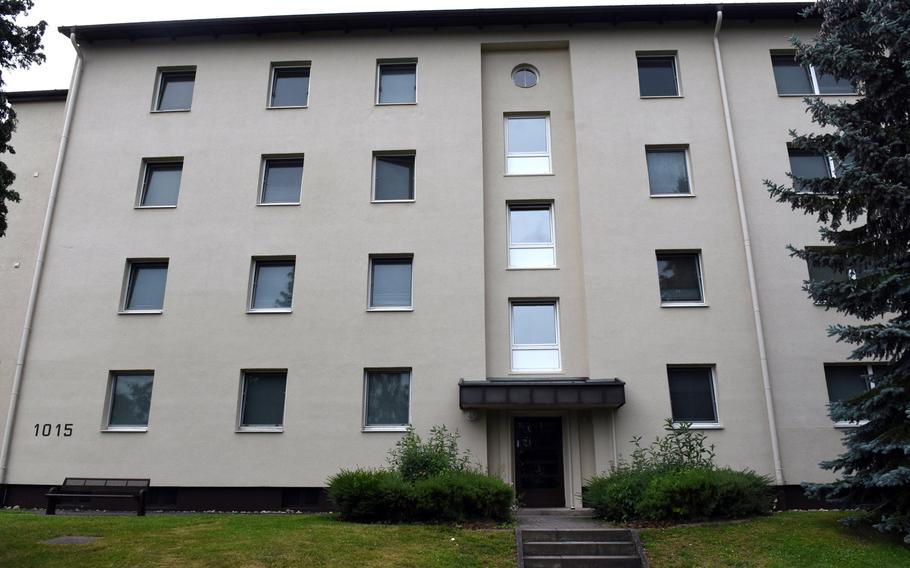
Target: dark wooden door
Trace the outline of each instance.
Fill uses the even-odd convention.
[[[515,417],[514,422],[516,491],[521,505],[525,507],[565,507],[562,450],[562,417]]]

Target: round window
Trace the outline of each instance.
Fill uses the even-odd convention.
[[[529,65],[519,65],[512,71],[512,80],[515,85],[522,88],[527,88],[534,87],[538,82],[538,73],[536,69]]]

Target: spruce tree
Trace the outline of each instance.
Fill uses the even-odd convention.
[[[817,218],[825,248],[801,249],[790,247],[792,255],[849,277],[806,283],[804,288],[814,301],[848,317],[848,323],[829,326],[828,334],[854,347],[851,359],[887,363],[887,370],[877,375],[866,393],[845,402],[830,404],[832,419],[858,424],[844,434],[845,452],[820,466],[835,473],[838,480],[825,484],[805,484],[810,496],[827,499],[846,507],[870,510],[877,530],[900,531],[910,543],[910,0],[820,0],[803,14],[821,19],[820,31],[815,39],[793,39],[798,62],[852,83],[860,97],[806,97],[808,111],[822,133],[793,135],[791,146],[833,157],[837,174],[831,178],[801,179],[791,175],[791,186],[765,182],[774,198]]]

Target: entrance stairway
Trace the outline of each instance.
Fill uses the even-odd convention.
[[[521,510],[518,516],[519,526],[516,532],[519,547],[518,562],[520,568],[647,568],[647,562],[643,558],[640,544],[632,530],[619,528],[604,528],[585,511],[552,510],[544,511]]]

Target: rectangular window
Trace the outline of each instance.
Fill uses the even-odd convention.
[[[377,104],[416,104],[417,72],[417,61],[400,61],[398,62],[377,62]]]
[[[153,372],[149,371],[130,372],[111,372],[110,377],[108,407],[106,422],[106,430],[147,430],[153,381]]]
[[[798,191],[807,191],[806,186],[803,180],[820,179],[833,177],[833,161],[826,156],[810,151],[788,148],[788,152],[790,167],[790,172],[796,179],[793,180],[794,188]]]
[[[555,266],[555,236],[553,218],[553,204],[509,204],[508,209],[508,234],[509,238],[508,263],[509,268],[551,268]]]
[[[269,108],[285,108],[306,107],[308,103],[308,96],[310,73],[310,65],[284,65],[274,64],[272,68],[272,77],[269,100]]]
[[[412,153],[375,153],[374,157],[373,172],[373,201],[390,201],[394,202],[407,201],[413,201],[415,197],[415,165],[416,155]]]
[[[646,154],[650,191],[651,196],[684,195],[690,195],[691,193],[687,148],[646,147]]]
[[[281,258],[283,259],[253,259],[253,271],[249,310],[267,312],[290,312],[292,308],[293,292],[295,269],[295,259]]]
[[[410,422],[410,390],[411,374],[410,370],[385,369],[365,371],[365,397],[364,430],[401,430],[406,429]]]
[[[127,280],[122,305],[122,312],[159,313],[163,310],[163,306],[168,266],[168,260],[127,260]]]
[[[506,166],[506,174],[511,175],[535,175],[551,173],[549,115],[535,116],[505,116]]]
[[[369,310],[396,310],[412,308],[412,271],[413,257],[370,257]]]
[[[154,108],[155,111],[175,111],[190,110],[191,106],[195,79],[195,68],[166,70],[160,69],[158,73],[158,82]]]
[[[661,301],[662,305],[691,305],[704,303],[700,257],[699,252],[662,252],[658,251],[656,255]]]
[[[714,367],[706,366],[695,367],[691,366],[679,367],[667,366],[672,416],[674,422],[688,422],[694,424],[718,424],[714,383]]]
[[[287,375],[287,371],[244,371],[242,377],[242,391],[241,396],[239,430],[263,430],[280,431],[283,427]]]
[[[144,170],[139,202],[139,207],[155,208],[160,207],[176,207],[178,199],[181,179],[183,162],[179,160],[145,160],[144,165]]]
[[[259,204],[264,205],[282,205],[299,204],[301,191],[304,165],[304,157],[284,157],[280,158],[264,158],[263,171]]]
[[[536,372],[559,371],[561,367],[559,340],[558,310],[557,301],[511,301],[511,371],[522,372]]]
[[[850,81],[839,79],[812,66],[807,67],[800,64],[795,60],[795,52],[779,53],[771,53],[771,59],[778,95],[811,95],[840,94],[846,95],[855,94],[856,90]]]
[[[841,271],[828,266],[821,265],[816,262],[807,261],[807,265],[809,277],[809,281],[813,283],[817,283],[829,281],[842,282],[856,278],[856,273],[852,270]],[[825,250],[822,246],[821,251]],[[820,249],[809,249],[812,250],[818,250]]]
[[[677,58],[675,54],[639,54],[637,56],[640,97],[672,97],[679,96]]]
[[[847,401],[862,395],[876,386],[876,377],[888,372],[889,365],[880,363],[872,364],[825,364],[824,369],[829,403]],[[860,425],[866,421],[855,422],[851,421],[837,421],[835,427],[852,427]]]

